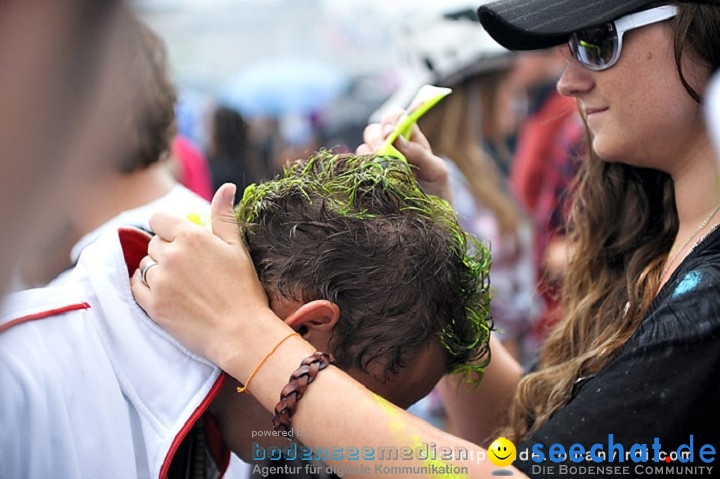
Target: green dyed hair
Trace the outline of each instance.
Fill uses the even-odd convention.
[[[447,371],[464,373],[467,381],[479,381],[489,360],[489,338],[492,325],[489,310],[489,279],[490,255],[487,248],[462,230],[450,205],[438,197],[426,195],[415,180],[411,166],[403,161],[371,155],[338,155],[322,150],[310,158],[290,165],[274,180],[249,186],[235,212],[259,276],[268,294],[305,302],[320,299],[332,301],[340,307],[340,318],[334,328],[331,347],[342,368],[356,367],[365,372],[372,361],[382,361],[386,378],[407,365],[430,339],[437,337],[448,352]]]

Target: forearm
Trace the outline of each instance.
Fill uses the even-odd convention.
[[[330,367],[318,374],[314,383],[308,387],[293,417],[293,427],[301,433],[301,442],[315,453],[322,449],[328,449],[331,453],[325,462],[329,465],[344,468],[353,468],[344,477],[368,477],[367,469],[363,474],[352,474],[360,465],[369,467],[370,476],[395,477],[408,477],[405,471],[391,468],[425,467],[428,476],[444,467],[453,471],[468,472],[455,477],[487,477],[495,468],[486,457],[486,451],[472,444],[438,430],[375,395],[337,368]],[[250,384],[251,393],[267,410],[272,410],[279,399],[280,392],[301,360],[314,352],[314,348],[300,338],[290,338],[266,362]],[[243,360],[230,360],[223,368],[232,375],[239,374],[241,382],[248,373],[245,364],[250,350],[257,350],[258,361],[268,349],[261,349],[258,342],[251,344],[239,338],[237,344],[246,345]],[[426,445],[438,452],[435,459],[424,459],[416,451]],[[360,460],[352,460],[347,457],[354,450],[359,450]],[[272,335],[282,339],[284,331],[279,327]],[[376,472],[376,466],[382,467],[382,472]],[[442,457],[441,451],[449,451]],[[523,477],[517,470],[516,475]]]
[[[439,383],[439,389],[449,417],[460,437],[485,447],[494,439],[497,431],[506,421],[508,410],[518,383],[522,375],[522,368],[502,345],[495,335],[492,335],[490,343],[491,353],[491,361],[485,372],[482,382],[478,386],[462,383],[457,377],[447,376]]]

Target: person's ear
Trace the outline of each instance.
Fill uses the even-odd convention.
[[[304,304],[288,317],[284,321],[296,331],[300,332],[303,338],[320,350],[327,352],[333,329],[339,318],[340,314],[339,308],[335,303],[325,300],[316,300]]]

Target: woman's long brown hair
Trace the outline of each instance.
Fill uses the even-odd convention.
[[[606,163],[591,153],[579,171],[577,190],[569,220],[569,240],[575,247],[564,284],[563,298],[564,318],[550,336],[541,354],[538,371],[523,378],[519,384],[510,411],[510,426],[504,433],[515,441],[526,439],[545,424],[554,413],[568,402],[574,384],[578,379],[601,371],[635,332],[651,305],[660,282],[661,269],[675,238],[679,222],[675,204],[672,180],[668,174],[656,170],[644,169],[618,163]],[[691,51],[712,70],[717,69],[720,46],[720,9],[717,5],[679,4],[679,14],[673,21],[677,55]]]

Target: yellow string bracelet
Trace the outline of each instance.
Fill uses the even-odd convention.
[[[244,385],[245,386],[237,387],[237,392],[242,393],[246,391],[251,381],[257,372],[262,366],[264,363],[279,347],[282,344],[288,339],[293,336],[300,336],[300,333],[296,332],[293,332],[279,341],[277,345],[268,353],[266,355],[253,370]]]

